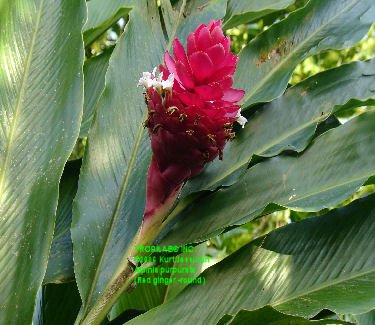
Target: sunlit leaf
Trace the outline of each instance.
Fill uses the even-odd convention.
[[[336,128],[325,133],[316,139],[304,153],[297,157],[289,156],[276,157],[257,164],[240,177],[238,182],[231,186],[217,191],[196,202],[192,208],[187,211],[166,237],[166,242],[174,244],[181,244],[204,240],[231,225],[244,223],[253,219],[263,213],[269,213],[280,207],[285,207],[298,211],[318,211],[324,208],[335,206],[349,197],[375,173],[375,150],[372,144],[375,139],[375,111],[369,111]]]
[[[132,320],[129,324],[146,324],[152,320],[152,325],[177,323],[190,324],[200,323],[215,324],[226,314],[238,317],[245,314],[247,319],[257,319],[258,309],[269,305],[283,313],[309,318],[314,316],[323,309],[328,309],[340,314],[365,312],[375,306],[375,238],[373,234],[375,230],[375,195],[357,201],[346,207],[334,210],[325,215],[306,219],[299,223],[290,224],[252,242],[201,274],[205,279],[205,285],[190,285],[174,299]]]
[[[243,130],[240,129],[235,140],[227,145],[224,151],[224,157],[222,161],[216,160],[209,164],[199,176],[187,182],[183,190],[184,194],[205,189],[213,189],[220,185],[231,185],[240,172],[244,170],[249,163],[257,157],[272,157],[286,150],[301,152],[306,148],[315,132],[318,124],[325,120],[335,112],[345,109],[361,106],[370,99],[375,104],[375,59],[365,62],[356,62],[323,72],[314,76],[287,90],[284,95],[268,104],[259,107],[256,112],[248,117],[248,122]]]
[[[0,168],[0,324],[31,324],[37,292],[42,282],[47,265],[49,250],[52,240],[58,194],[58,185],[64,165],[70,154],[78,135],[83,101],[83,82],[82,77],[83,49],[81,32],[86,13],[85,0],[55,0],[51,1],[35,0],[24,1],[20,0],[9,1],[0,0]]]
[[[249,23],[256,20],[260,19],[265,16],[278,10],[285,9],[289,6],[295,2],[295,0],[269,0],[247,1],[229,0],[228,3],[227,12],[224,20],[225,22],[223,26],[223,29],[232,28],[241,24]]]
[[[253,40],[241,51],[235,76],[234,88],[246,90],[246,94],[241,103],[246,107],[261,102],[267,102],[281,95],[285,89],[293,71],[299,62],[312,55],[324,50],[333,48],[337,49],[349,47],[358,42],[367,32],[375,19],[375,3],[371,0],[311,0],[305,7],[292,13],[284,20],[272,26]]]

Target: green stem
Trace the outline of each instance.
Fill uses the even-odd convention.
[[[167,214],[172,206],[179,192],[177,190],[160,208],[153,216],[148,218],[143,222],[136,235],[133,241],[129,246],[112,278],[91,309],[79,324],[82,325],[100,325],[103,320],[111,309],[113,305],[121,295],[131,284],[137,275],[135,272],[135,267],[129,259],[130,259],[136,256],[143,256],[136,250],[135,246],[144,246],[151,245],[155,240],[165,226],[163,223],[164,218]]]

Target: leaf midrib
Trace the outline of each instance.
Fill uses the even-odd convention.
[[[327,191],[334,189],[338,187],[344,186],[351,183],[357,182],[363,179],[367,179],[372,176],[373,176],[373,173],[369,173],[371,174],[366,174],[362,176],[361,175],[351,178],[350,179],[343,182],[337,183],[334,184],[329,186],[323,187],[318,190],[308,192],[301,196],[299,196],[294,199],[289,200],[283,203],[281,203],[281,205],[285,204],[285,207],[289,207],[286,205],[291,202],[297,202],[306,198],[311,197],[315,195],[321,194]],[[274,202],[277,204],[279,203]]]
[[[268,81],[291,57],[295,55],[309,42],[322,30],[329,25],[341,15],[346,12],[349,8],[358,3],[358,0],[355,0],[352,2],[341,11],[333,17],[326,23],[322,25],[313,33],[307,38],[298,45],[295,49],[295,51],[289,53],[285,58],[281,60],[279,65],[278,63],[277,68],[271,70],[271,72],[267,74],[265,78],[254,88],[246,94],[242,102],[244,103],[243,105],[249,106],[247,102],[259,89],[265,85]],[[305,10],[307,7],[303,7],[294,14],[295,15],[300,11]],[[278,23],[283,23],[286,19]],[[262,33],[257,38],[261,37]],[[274,25],[277,26],[278,24]],[[251,42],[249,45],[250,46]]]
[[[345,181],[346,182],[337,183],[333,185],[324,187],[317,190],[306,193],[305,194],[287,201],[279,202],[275,201],[271,201],[267,203],[267,204],[251,213],[246,215],[237,221],[233,223],[227,224],[218,229],[218,230],[222,231],[228,227],[233,224],[238,224],[239,221],[249,217],[255,212],[264,210],[269,204],[273,203],[282,206],[286,208],[290,208],[289,203],[298,201],[328,191],[348,184],[353,183],[362,179],[367,179],[374,175],[371,173],[366,174],[358,176]],[[213,234],[217,232],[217,230],[206,235],[204,235],[194,241],[195,242],[206,240],[208,238]],[[305,211],[305,209],[298,209],[298,207],[292,207],[293,210],[298,211]]]
[[[338,279],[330,282],[326,281],[321,285],[317,285],[309,287],[311,289],[304,292],[301,290],[294,295],[287,296],[287,297],[283,299],[278,301],[272,302],[270,303],[274,306],[277,306],[307,295],[318,291],[323,290],[341,283],[349,281],[354,279],[363,277],[364,276],[375,272],[375,268],[373,265],[373,268],[368,270],[345,277],[345,276]]]
[[[110,228],[108,232],[103,250],[98,263],[92,283],[85,305],[83,314],[86,315],[87,310],[90,304],[97,282],[106,251],[108,247],[116,222],[118,218],[121,205],[124,198],[131,175],[132,170],[137,156],[138,150],[144,133],[144,129],[141,125],[138,130],[137,136],[131,156],[129,164],[123,179],[119,196],[116,202],[115,208],[112,214]]]
[[[245,159],[242,160],[231,168],[226,170],[227,171],[215,180],[206,185],[204,189],[208,189],[216,184],[220,181],[224,179],[231,174],[239,169],[246,164],[250,162],[251,158],[255,156],[256,155],[260,155],[271,148],[301,131],[308,127],[319,123],[319,120],[314,120],[316,121],[310,122],[310,121],[301,125],[297,128],[293,129],[293,131],[289,132],[278,138],[269,144],[260,149],[255,152],[254,152]],[[326,116],[326,117],[330,117],[331,113]]]
[[[37,15],[30,45],[26,58],[26,62],[21,81],[21,86],[17,98],[13,115],[13,120],[12,120],[5,152],[5,155],[0,174],[0,205],[4,189],[5,178],[6,172],[8,168],[8,164],[10,153],[10,149],[12,144],[14,140],[14,135],[17,123],[17,117],[22,105],[22,100],[24,96],[27,81],[32,59],[32,55],[34,50],[37,32],[38,32],[40,21],[44,0],[40,0],[40,4],[37,10]]]

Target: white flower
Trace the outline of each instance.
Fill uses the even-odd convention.
[[[137,86],[142,86],[146,88],[147,89],[151,87],[152,87],[160,94],[162,94],[163,90],[170,92],[172,91],[172,89],[174,82],[174,75],[170,74],[167,80],[163,80],[163,72],[160,73],[158,77],[156,77],[156,68],[155,66],[152,73],[148,72],[143,72],[143,76],[140,78]]]
[[[140,78],[137,87],[142,86],[146,88],[147,89],[153,86],[153,80],[152,76],[150,72],[143,72],[143,76]]]
[[[172,91],[172,89],[174,82],[174,75],[175,74],[171,73],[168,78],[167,80],[163,81],[162,82],[162,88],[167,91],[170,92]]]
[[[236,122],[238,122],[242,127],[243,129],[247,121],[247,119],[241,115],[240,110],[239,110],[236,115],[237,119]]]

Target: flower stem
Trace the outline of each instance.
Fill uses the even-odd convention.
[[[157,209],[152,215],[145,215],[143,222],[128,249],[121,260],[117,269],[105,289],[89,312],[79,324],[84,325],[100,325],[101,323],[116,301],[126,289],[128,289],[138,274],[135,271],[135,266],[132,261],[133,257],[138,256],[143,256],[144,254],[137,252],[136,246],[145,246],[150,245],[153,243],[164,227],[163,220],[173,205],[179,193],[182,186],[167,198],[164,204]]]

